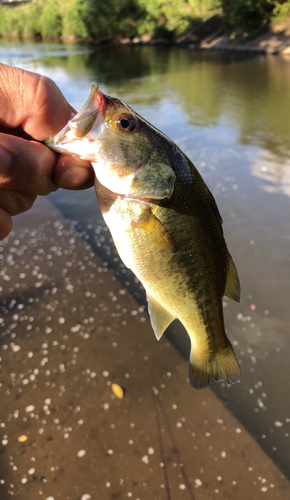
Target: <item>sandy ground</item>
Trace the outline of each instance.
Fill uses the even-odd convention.
[[[156,341],[146,314],[69,224],[46,198],[38,200],[32,211],[15,219],[13,232],[1,245],[0,289],[1,375],[0,426],[1,434],[0,457],[0,499],[7,500],[12,497],[21,500],[70,500],[111,499],[158,500],[265,499],[290,499],[290,484],[255,441],[209,389],[197,392],[189,386],[187,364],[165,338]],[[112,382],[124,388],[124,396],[121,400],[113,394]]]

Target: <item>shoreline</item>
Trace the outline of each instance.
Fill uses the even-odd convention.
[[[290,56],[290,36],[273,32],[268,32],[250,41],[241,38],[231,39],[230,36],[223,34],[213,34],[198,42],[190,41],[190,35],[182,40],[181,41],[175,40],[171,41],[163,38],[142,39],[142,38],[95,41],[92,43],[101,44],[132,45],[156,46],[160,45],[180,47],[198,51],[208,50],[213,51],[248,52],[259,54]]]
[[[94,45],[139,46],[168,46],[180,48],[185,48],[190,50],[203,51],[207,50],[212,51],[243,52],[270,55],[275,55],[290,56],[290,21],[279,25],[252,40],[242,36],[233,38],[218,28],[212,32],[203,31],[203,27],[204,23],[195,30],[176,39],[169,39],[160,37],[155,38],[145,35],[138,37],[130,38],[123,37],[80,40],[73,36],[68,36],[52,37],[48,39],[43,39],[40,37],[23,37],[19,38],[0,36],[0,40],[10,41],[27,42],[32,41],[42,43],[48,42],[79,43],[89,43]],[[200,31],[196,37],[198,29],[202,32],[200,37]]]

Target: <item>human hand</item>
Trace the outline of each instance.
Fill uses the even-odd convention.
[[[68,103],[59,89],[53,81],[43,76],[6,65],[0,63],[0,240],[6,237],[10,232],[12,225],[11,217],[30,209],[37,195],[46,195],[60,187],[68,189],[84,189],[93,185],[94,173],[90,163],[70,156],[58,155],[43,144],[35,141],[43,141],[58,132],[74,115],[75,111]]]

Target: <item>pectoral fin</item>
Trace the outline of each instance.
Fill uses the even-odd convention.
[[[143,222],[138,222],[138,226],[143,230],[146,231],[146,236],[154,246],[169,251],[174,251],[175,247],[174,243],[169,233],[160,220],[155,217],[150,210],[146,214],[146,220],[142,221]]]
[[[233,300],[239,302],[240,300],[240,284],[238,276],[236,267],[230,254],[227,251],[227,266],[226,281],[224,295]]]
[[[157,340],[160,340],[163,334],[166,329],[171,323],[175,318],[165,309],[157,302],[155,298],[151,295],[147,293],[148,309],[150,317],[151,324],[155,334]]]

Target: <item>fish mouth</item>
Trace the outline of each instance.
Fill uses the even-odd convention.
[[[74,154],[78,154],[74,146],[68,147],[73,143],[80,141],[93,129],[93,136],[89,141],[91,144],[97,138],[104,122],[104,115],[106,110],[110,103],[110,98],[100,91],[97,85],[91,84],[89,97],[84,105],[76,115],[55,135],[46,140],[45,144],[52,149],[60,153]],[[93,155],[86,155],[84,154],[80,156],[85,159],[94,159],[87,157]]]

